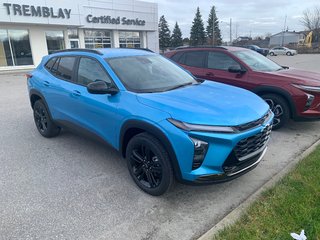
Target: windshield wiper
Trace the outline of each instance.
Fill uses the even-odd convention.
[[[168,91],[176,89],[190,85],[194,84],[191,82],[188,83],[186,83],[174,86],[175,87],[168,88],[164,91]]]

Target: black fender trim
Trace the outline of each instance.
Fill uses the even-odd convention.
[[[260,86],[256,88],[251,91],[260,96],[264,94],[269,94],[267,93],[273,94],[277,94],[281,96],[289,103],[289,107],[291,112],[291,117],[294,118],[296,117],[296,109],[295,104],[290,93],[289,93],[285,90],[281,88],[270,86]]]
[[[168,152],[174,172],[175,176],[178,181],[182,181],[182,177],[181,172],[175,152],[169,140],[163,132],[158,128],[149,123],[143,121],[137,120],[127,120],[123,125],[120,132],[119,145],[119,150],[123,157],[125,157],[126,145],[127,147],[128,140],[125,139],[126,133],[131,129],[139,129],[138,133],[143,132],[147,132],[151,134],[157,138],[163,145]]]
[[[50,110],[46,101],[45,98],[42,93],[37,90],[33,89],[31,89],[29,93],[30,105],[31,103],[32,110],[33,108],[32,96],[34,96],[34,95],[39,97],[42,100],[46,107],[48,111],[50,118],[53,120]]]

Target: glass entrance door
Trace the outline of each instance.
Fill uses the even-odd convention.
[[[79,48],[79,40],[77,39],[71,39],[70,42],[70,47],[71,49],[75,48]]]

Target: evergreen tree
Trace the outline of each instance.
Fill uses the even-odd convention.
[[[158,27],[159,35],[159,46],[161,50],[163,50],[169,47],[170,47],[170,33],[169,26],[163,14],[160,18]]]
[[[204,25],[201,14],[200,13],[199,7],[198,6],[195,17],[192,24],[190,35],[190,44],[195,46],[198,45],[202,45],[205,43],[206,39]]]
[[[219,21],[216,14],[215,6],[212,6],[208,19],[208,24],[206,30],[207,35],[208,39],[208,42],[213,45],[220,45],[222,44],[222,40],[221,33],[219,26]],[[213,34],[214,32],[214,36],[212,39]],[[214,26],[214,31],[213,28],[213,24]]]
[[[172,33],[171,40],[171,46],[174,47],[182,46],[183,44],[181,29],[179,27],[178,23],[176,22]]]

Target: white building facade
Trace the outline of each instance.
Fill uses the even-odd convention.
[[[52,0],[31,0],[27,1],[19,0],[6,1],[0,0],[0,70],[26,69],[31,68],[39,64],[43,56],[58,50],[70,48],[148,48],[156,52],[159,52],[158,29],[158,13],[157,4],[153,3],[131,0],[76,0],[72,1]]]

